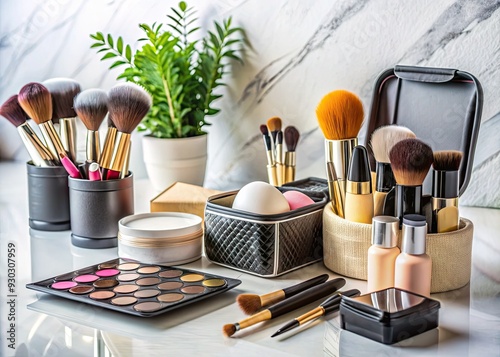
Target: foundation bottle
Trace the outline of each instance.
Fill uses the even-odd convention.
[[[400,253],[400,249],[397,247],[399,226],[399,219],[391,216],[375,216],[372,221],[372,245],[368,250],[368,268],[367,293],[386,289],[394,286],[394,276],[396,259]]]
[[[395,275],[395,287],[428,297],[430,296],[431,278],[432,263],[431,259],[426,253],[426,242],[427,226],[425,217],[421,215],[410,214],[403,217],[402,234],[402,243],[401,254],[396,258]]]
[[[367,150],[364,146],[358,145],[353,150],[348,173],[346,185],[345,205],[344,214],[347,221],[370,224],[372,223],[374,207],[372,191],[371,174],[368,158]]]

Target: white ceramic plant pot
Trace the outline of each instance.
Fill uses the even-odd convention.
[[[204,182],[207,158],[207,134],[198,136],[186,138],[163,139],[150,136],[143,136],[142,142],[143,146],[143,155],[147,173],[155,190],[162,191],[177,181],[202,186]]]

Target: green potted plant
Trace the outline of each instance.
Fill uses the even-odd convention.
[[[124,69],[117,78],[138,84],[147,90],[153,98],[153,104],[151,110],[138,127],[138,131],[146,131],[143,141],[144,159],[149,176],[155,188],[160,191],[175,181],[180,181],[202,185],[204,180],[207,154],[207,136],[203,128],[211,124],[205,118],[221,111],[212,104],[223,95],[215,93],[216,88],[225,85],[221,78],[227,73],[228,61],[232,59],[242,61],[238,53],[243,42],[241,28],[233,26],[230,17],[220,23],[214,21],[215,31],[208,31],[205,37],[194,39],[199,30],[196,24],[195,11],[182,0],[176,9],[172,7],[166,23],[139,24],[145,36],[138,41],[142,46],[133,52],[132,47],[124,42],[123,38],[100,32],[90,35],[95,42],[90,46],[103,55],[100,60],[113,60],[110,69],[119,67]]]

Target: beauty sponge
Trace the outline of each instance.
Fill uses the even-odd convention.
[[[314,204],[314,201],[308,196],[298,191],[292,191],[287,191],[283,193],[283,195],[286,199],[288,202],[291,211],[299,208],[313,204]]]

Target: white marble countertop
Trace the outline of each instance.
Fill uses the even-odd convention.
[[[401,355],[482,356],[500,356],[500,210],[462,207],[461,214],[474,222],[473,264],[471,284],[461,289],[431,296],[441,302],[440,327],[392,346],[383,345],[340,329],[337,313],[302,327],[293,332],[271,339],[270,335],[285,322],[313,308],[315,304],[239,332],[232,338],[224,338],[221,331],[223,324],[236,322],[244,317],[234,301],[237,294],[244,292],[261,294],[285,287],[327,271],[332,278],[337,276],[318,263],[274,279],[264,279],[214,265],[203,258],[185,267],[241,279],[242,284],[229,292],[193,305],[152,318],[140,318],[98,308],[25,289],[28,283],[117,257],[117,249],[92,250],[73,247],[70,242],[70,232],[42,232],[29,229],[25,164],[1,162],[0,167],[0,254],[1,270],[0,289],[2,338],[0,356],[163,356],[167,355],[192,356],[356,356]],[[13,241],[17,247],[16,350],[9,349],[5,339],[8,326],[7,289],[7,245]],[[149,200],[155,195],[147,180],[136,180],[134,184],[136,213],[149,211]],[[365,292],[366,282],[347,278],[346,288],[357,288]]]

